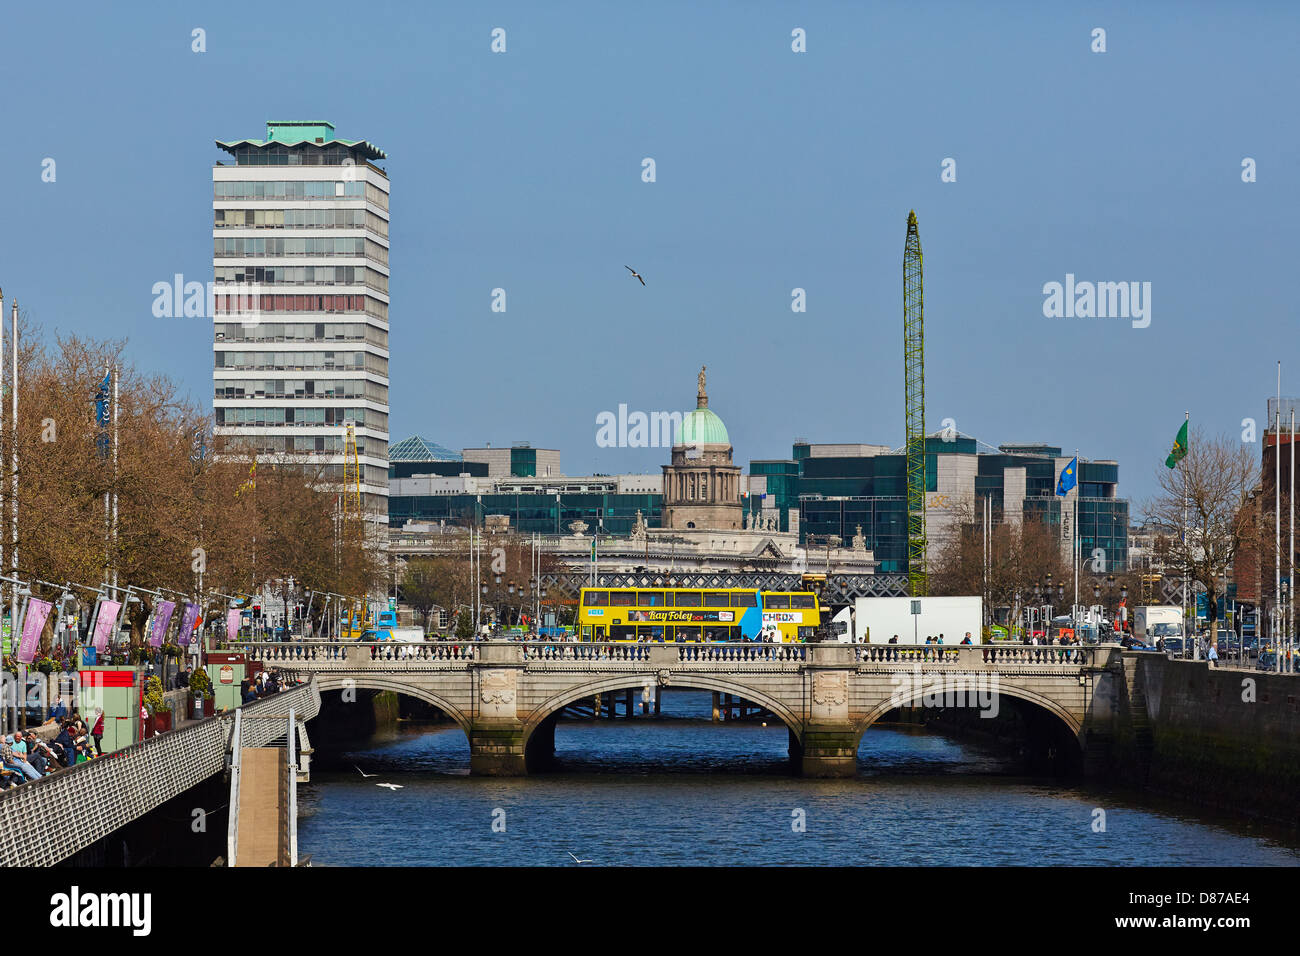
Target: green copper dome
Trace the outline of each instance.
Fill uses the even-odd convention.
[[[730,445],[728,434],[723,422],[712,410],[706,407],[695,409],[684,417],[675,441],[675,445]]]

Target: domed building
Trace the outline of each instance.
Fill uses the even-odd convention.
[[[742,528],[741,469],[732,462],[733,451],[726,428],[721,419],[709,408],[706,387],[706,369],[702,367],[698,377],[697,408],[685,416],[675,438],[671,454],[671,464],[663,465],[663,527],[676,530],[698,529],[737,530]]]

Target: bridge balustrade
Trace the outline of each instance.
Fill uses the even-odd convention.
[[[1074,667],[1092,666],[1095,648],[1081,646],[1023,645],[868,645],[855,645],[857,659],[863,663],[876,664],[931,665],[952,665],[958,667],[995,667],[1044,665]]]
[[[288,642],[249,643],[234,645],[265,664],[273,664],[292,669],[294,665],[353,665],[369,662],[467,662],[475,659],[475,646],[471,641],[457,644],[438,642],[417,643],[395,642],[312,642]]]
[[[806,645],[792,644],[758,644],[739,643],[735,644],[687,644],[678,646],[679,660],[684,662],[719,663],[731,664],[746,662],[803,662],[806,658],[807,650]]]

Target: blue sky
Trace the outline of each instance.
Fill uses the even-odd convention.
[[[137,365],[170,374],[199,401],[211,400],[211,325],[204,319],[155,319],[151,286],[176,274],[210,279],[213,140],[263,137],[266,119],[329,119],[341,138],[368,138],[387,152],[392,189],[391,440],[418,433],[452,448],[523,441],[561,449],[566,473],[658,471],[666,450],[597,448],[595,420],[600,411],[690,409],[699,365],[708,364],[711,405],[728,425],[738,461],[789,456],[791,440],[903,442],[901,260],[908,209],[917,210],[925,256],[927,426],[936,431],[944,417],[985,442],[1044,441],[1121,463],[1121,494],[1146,497],[1186,409],[1195,425],[1236,436],[1246,416],[1261,420],[1282,358],[1284,394],[1300,394],[1286,343],[1295,328],[1300,144],[1295,121],[1300,12],[1286,4],[661,3],[652,4],[294,3],[7,5],[1,16],[0,283],[46,330],[128,338]],[[1044,283],[1078,280],[1151,282],[1151,323],[1044,317]],[[1090,52],[1093,28],[1106,29],[1107,53]],[[507,53],[490,52],[494,27],[506,29]],[[491,312],[491,289],[506,289],[507,312]],[[1242,158],[1256,160],[1258,182],[1241,182]],[[807,313],[790,311],[793,288],[806,289]],[[206,30],[207,53],[191,52],[192,28]],[[807,31],[807,53],[791,52],[793,28]],[[655,159],[657,182],[641,182],[642,158]],[[957,182],[940,182],[943,159],[956,160]],[[44,158],[57,161],[57,181],[41,182]]]

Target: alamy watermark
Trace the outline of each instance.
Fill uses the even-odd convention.
[[[1132,319],[1132,328],[1147,328],[1151,321],[1151,282],[1096,282],[1086,281],[1076,282],[1074,274],[1068,272],[1063,283],[1052,281],[1044,284],[1042,291],[1044,296],[1043,315],[1049,318],[1111,318]]]
[[[923,673],[919,664],[913,664],[911,672],[898,672],[891,675],[890,681],[894,688],[890,698],[891,707],[914,706],[941,708],[971,707],[979,710],[981,718],[996,718],[999,712],[999,678],[997,673],[955,674]]]
[[[626,403],[620,403],[617,412],[601,411],[596,416],[596,445],[603,448],[672,448],[680,432],[684,418],[683,412],[675,411],[655,411],[648,413],[641,411],[629,411]]]

